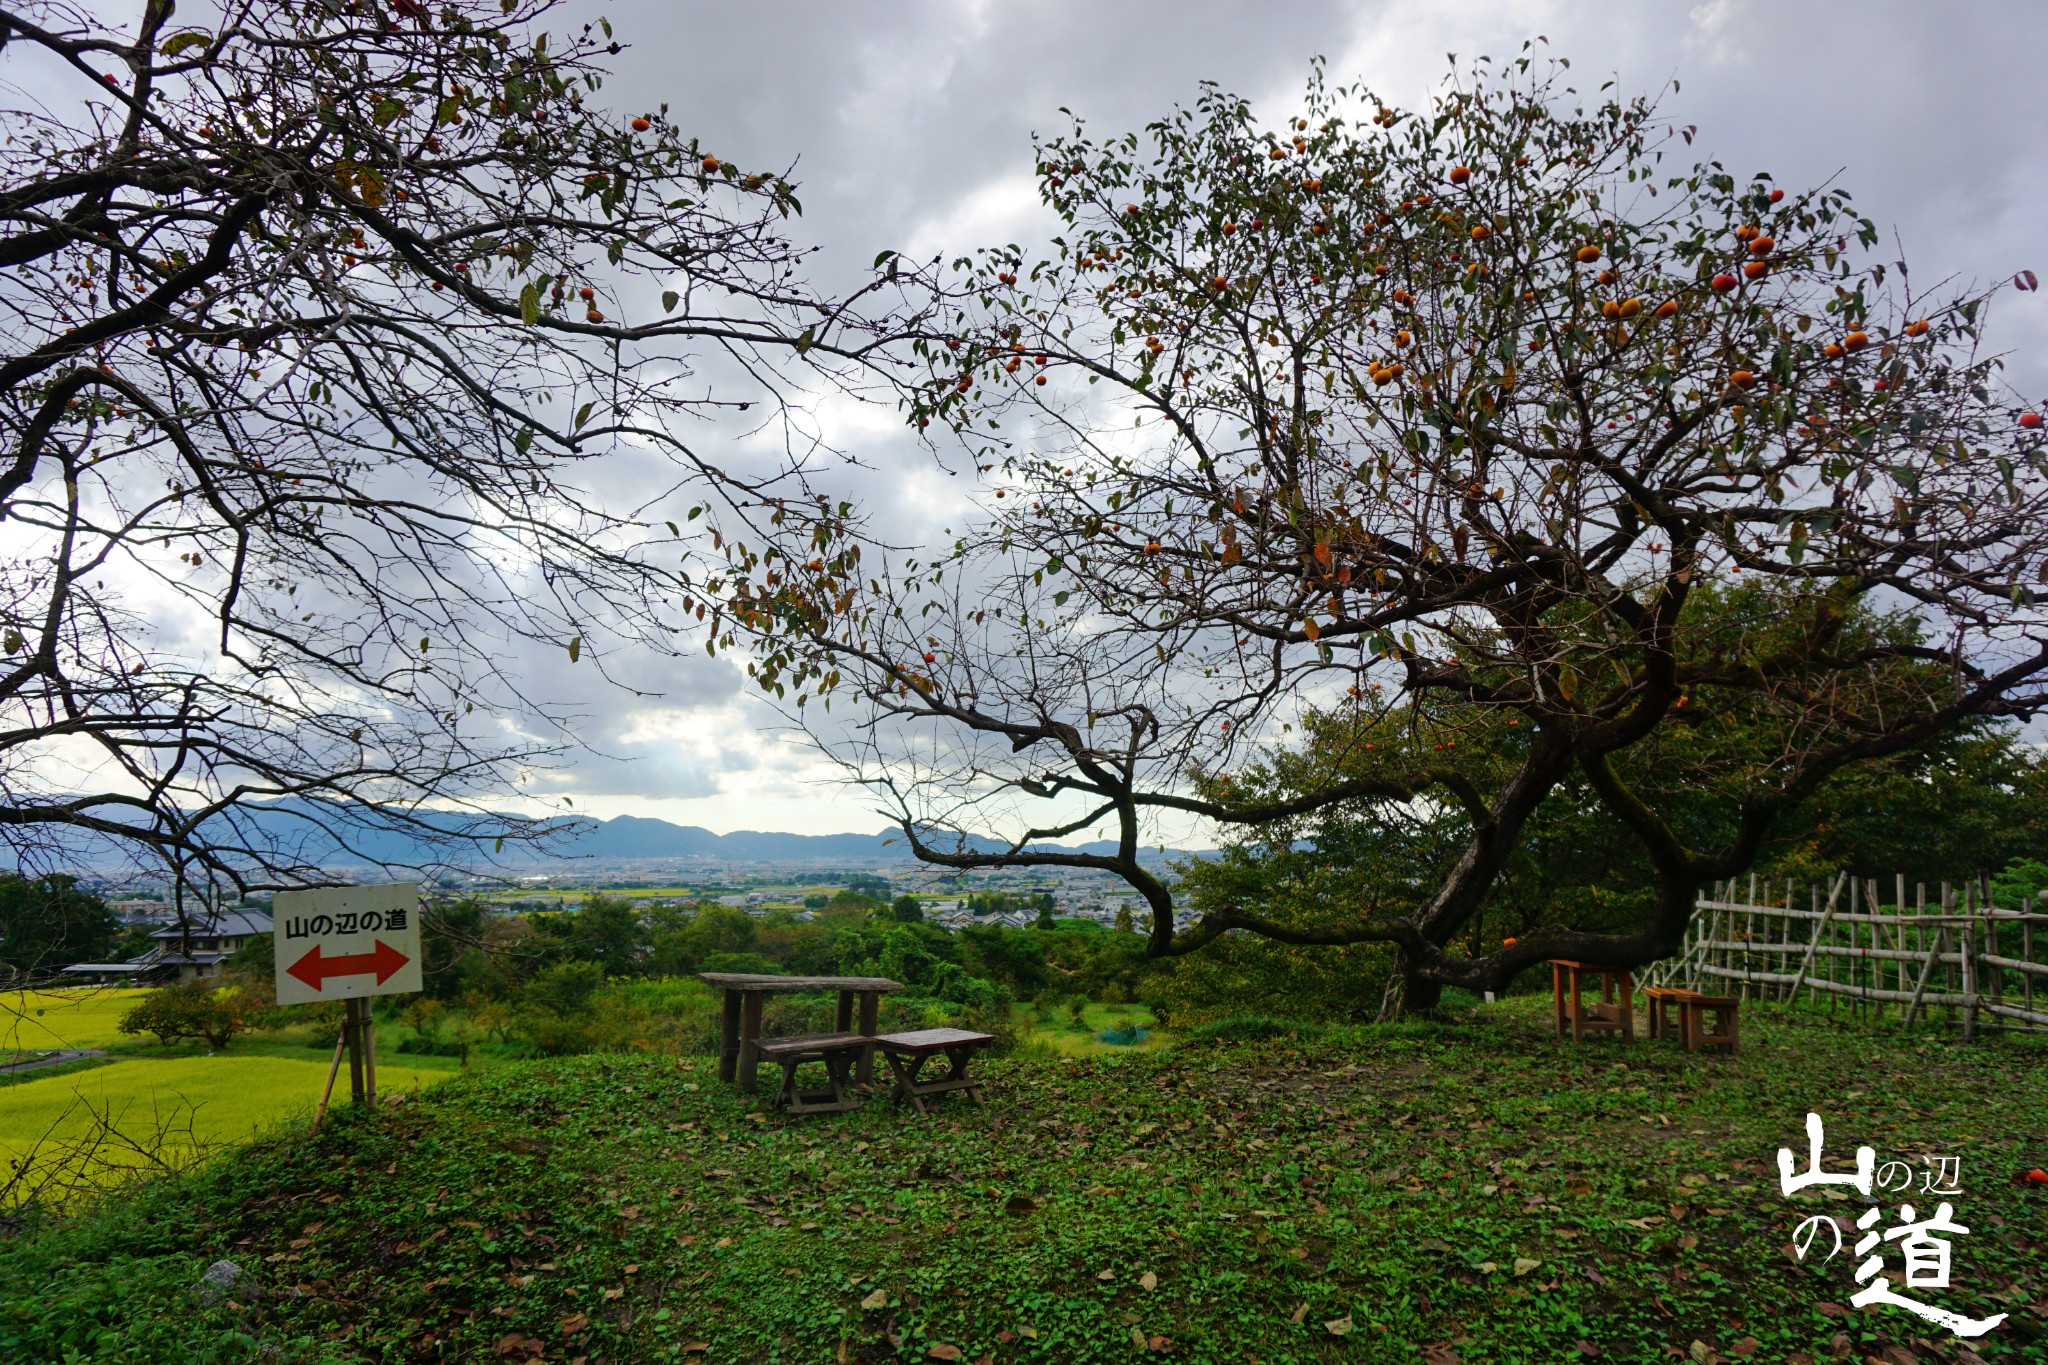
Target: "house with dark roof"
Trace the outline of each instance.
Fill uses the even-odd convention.
[[[65,973],[105,981],[124,981],[153,984],[220,976],[225,962],[254,937],[272,933],[272,916],[260,910],[223,910],[192,918],[188,926],[170,924],[151,932],[152,947],[136,959],[122,963],[80,963],[64,968]]]

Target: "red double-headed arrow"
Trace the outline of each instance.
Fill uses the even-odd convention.
[[[353,976],[374,973],[379,986],[412,960],[405,954],[378,939],[372,952],[324,957],[318,944],[286,969],[289,974],[317,991],[323,991],[327,978]]]

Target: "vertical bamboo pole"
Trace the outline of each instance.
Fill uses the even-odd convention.
[[[2030,963],[2034,961],[2031,942],[2032,926],[2031,918],[2021,921],[2022,941],[2021,958]],[[2031,1013],[2034,1009],[2034,972],[2023,973],[2024,1007]]]
[[[365,1087],[361,998],[351,997],[345,1001],[344,1031],[347,1038],[351,1081],[351,1100],[359,1104],[365,1103]]]
[[[1954,906],[1953,887],[1944,879],[1939,888],[1941,913],[1944,919],[1952,913]],[[1944,994],[1952,996],[1955,991],[1955,964],[1944,962],[1941,966],[1941,975],[1944,985]],[[1944,1019],[1951,1023],[1955,1022],[1955,1007],[1951,1004],[1944,1006]],[[1944,923],[1943,928],[1948,929],[1948,925]],[[1951,942],[1955,941],[1952,934]]]
[[[1751,980],[1751,972],[1755,972],[1757,933],[1757,874],[1749,873],[1749,913],[1743,916],[1743,999],[1747,1000],[1755,991],[1755,985]]]
[[[1927,910],[1927,888],[1924,880],[1916,883],[1916,949],[1924,958],[1927,948],[1928,928],[1925,921]],[[1907,1022],[1911,1022],[1913,1013],[1918,1008],[1917,1003],[1908,1007]],[[1924,971],[1920,979],[1925,981]]]
[[[1810,908],[1818,914],[1820,903],[1818,884],[1809,882]],[[1810,1005],[1817,1001],[1819,993],[1816,986],[1809,979],[1808,990],[1808,1001]],[[1813,943],[1818,946],[1823,926],[1816,919],[1813,923]]]
[[[1826,955],[1827,975],[1831,988],[1828,994],[1830,1016],[1836,1013],[1838,992],[1832,989],[1836,984],[1837,968],[1837,955],[1833,950],[1837,946],[1839,925],[1831,920],[1825,927],[1827,932],[1827,945],[1830,951]]]
[[[1901,872],[1895,876],[1895,912],[1900,950],[1910,951],[1907,946],[1910,926],[1907,913],[1906,876]],[[1906,982],[1909,965],[1903,958],[1899,964],[1899,989],[1903,992],[1907,990]]]
[[[1975,1038],[1977,1003],[1974,963],[1975,915],[1975,884],[1967,879],[1964,886],[1963,920],[1957,942],[1964,1002],[1962,1007],[1963,1033],[1966,1040]]]
[[[361,1000],[362,1008],[362,1027],[365,1081],[365,1102],[368,1108],[376,1108],[376,1067],[373,999],[364,996]]]

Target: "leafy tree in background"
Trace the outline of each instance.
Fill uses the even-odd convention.
[[[591,895],[570,920],[568,952],[576,958],[598,964],[607,976],[622,976],[635,974],[644,969],[644,959],[648,944],[648,934],[637,907],[630,898]]]
[[[930,377],[910,420],[960,443],[992,483],[983,510],[927,556],[868,562],[865,589],[822,571],[743,587],[786,634],[759,654],[763,674],[836,699],[833,725],[813,717],[812,737],[889,802],[917,856],[945,868],[1073,866],[1116,873],[1148,902],[1150,954],[1182,955],[1236,929],[1297,946],[1386,945],[1394,963],[1382,1012],[1429,1011],[1445,986],[1494,990],[1546,956],[1635,967],[1676,950],[1699,884],[1749,868],[1837,773],[1912,752],[1983,721],[2031,716],[2048,698],[2048,624],[2033,595],[2048,559],[2048,479],[2041,420],[2000,387],[1998,360],[1978,349],[1991,291],[1915,285],[1843,191],[1666,162],[1692,138],[1641,99],[1581,95],[1524,54],[1473,68],[1418,115],[1315,76],[1298,111],[1276,123],[1216,88],[1138,133],[1095,139],[1080,127],[1037,148],[1040,192],[1062,225],[1049,256],[1000,247],[962,260],[953,314],[918,343]],[[1387,816],[1395,840],[1418,803],[1458,812],[1456,845],[1396,897],[1334,900],[1297,919],[1220,896],[1178,931],[1174,891],[1138,857],[1165,817],[1257,831],[1346,804]],[[1649,869],[1646,913],[1611,917],[1597,902],[1510,945],[1473,928],[1551,802],[1582,811],[1603,846],[1632,845]],[[1232,783],[1313,713],[1337,713],[1290,800],[1266,801]],[[1076,853],[1042,844],[1101,826],[1114,849]],[[1659,776],[1690,769],[1713,786],[1707,803]],[[1745,605],[1717,607],[1714,585],[1755,585]]]
[[[582,961],[557,962],[538,972],[524,985],[519,994],[520,1004],[544,1010],[558,1017],[567,1018],[579,1012],[605,981],[605,972],[597,963]]]
[[[700,969],[701,962],[712,953],[751,953],[761,936],[761,925],[739,908],[715,903],[699,904],[686,918],[678,917],[657,925],[653,931],[651,953],[655,971],[671,974],[686,974]]]
[[[0,979],[29,979],[48,975],[76,962],[109,960],[123,936],[119,918],[98,896],[79,887],[74,875],[50,874],[41,876],[0,875]]]
[[[2011,723],[1967,723],[1926,746],[1836,773],[1759,848],[1754,866],[1772,886],[1787,878],[1821,880],[1844,870],[1860,877],[1961,880],[2044,852],[2041,804],[2048,764]],[[1182,893],[1200,911],[1217,904],[1257,905],[1264,916],[1302,928],[1325,922],[1331,904],[1419,905],[1461,857],[1473,834],[1468,813],[1450,802],[1357,800],[1320,805],[1266,824],[1213,859],[1182,864]],[[1518,845],[1467,925],[1463,949],[1476,958],[1560,925],[1623,934],[1649,920],[1656,910],[1655,868],[1641,843],[1613,837],[1612,821],[1591,783],[1570,774],[1526,822]],[[1736,701],[1692,711],[1687,724],[1629,754],[1624,771],[1633,788],[1651,793],[1670,822],[1700,840],[1727,838],[1752,775],[1783,752],[1789,738],[1772,715]],[[1175,976],[1174,997],[1184,1002],[1214,999],[1227,1014],[1292,982],[1293,1004],[1311,1013],[1358,1014],[1364,987],[1296,945],[1258,945],[1233,935],[1202,952],[1207,962]],[[1331,754],[1340,755],[1340,778],[1371,770],[1380,750],[1403,742],[1400,728],[1353,707],[1305,716],[1300,741],[1217,781],[1241,799],[1289,806],[1328,783]],[[1453,711],[1432,717],[1440,734],[1455,735],[1455,765],[1474,779],[1520,758],[1521,730]],[[1771,593],[1752,587],[1701,591],[1693,607],[1728,629],[1753,629],[1771,613]],[[1870,639],[1911,635],[1910,615],[1858,613],[1844,630]],[[1369,977],[1390,958],[1384,945],[1345,948],[1350,970]]]
[[[922,922],[925,918],[921,903],[913,895],[905,894],[897,897],[891,905],[892,917],[901,922]]]
[[[124,1034],[152,1033],[166,1046],[185,1038],[202,1039],[215,1051],[225,1051],[236,1036],[251,1024],[251,1012],[262,1005],[248,999],[234,986],[197,978],[152,991],[120,1018],[116,1027]]]
[[[1823,875],[1839,869],[1886,884],[1899,872],[1912,881],[1962,881],[2020,860],[2048,860],[2048,758],[2013,725],[1978,724],[1960,729],[1915,753],[1844,773],[1821,789],[1796,825],[1790,843],[1771,860],[1773,877]]]

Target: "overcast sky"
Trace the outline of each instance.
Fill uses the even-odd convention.
[[[1895,230],[1923,288],[1946,274],[1988,281],[2030,267],[2046,271],[2040,67],[2048,52],[2048,5],[2039,0],[1808,3],[1804,0],[1407,0],[1306,0],[1285,8],[1210,0],[1002,3],[985,0],[710,4],[636,0],[586,7],[608,16],[626,44],[604,96],[624,113],[667,102],[677,123],[719,155],[750,169],[795,166],[806,211],[799,233],[824,248],[814,279],[825,287],[857,277],[885,246],[928,257],[1037,235],[1030,134],[1062,130],[1066,105],[1101,134],[1134,129],[1194,96],[1204,78],[1246,95],[1275,120],[1294,106],[1313,56],[1324,53],[1338,83],[1361,77],[1393,104],[1421,108],[1447,71],[1446,54],[1512,56],[1523,41],[1544,34],[1587,93],[1613,77],[1624,95],[1680,83],[1662,109],[1700,132],[1694,148],[1740,177],[1764,169],[1789,188],[1837,176],[1888,235]],[[617,670],[665,696],[639,705],[595,698],[589,738],[616,759],[586,758],[536,785],[591,814],[647,814],[713,829],[874,830],[884,823],[859,794],[834,787],[807,751],[773,737],[774,714],[745,698],[736,671],[698,656],[691,663],[614,659]],[[961,485],[870,417],[843,424],[840,441],[883,471],[863,477],[902,529],[937,528],[959,504]],[[2008,291],[1993,324],[1993,343],[2014,353],[2010,376],[2029,397],[2048,393],[2048,306]],[[589,677],[566,671],[535,682],[561,696]]]

